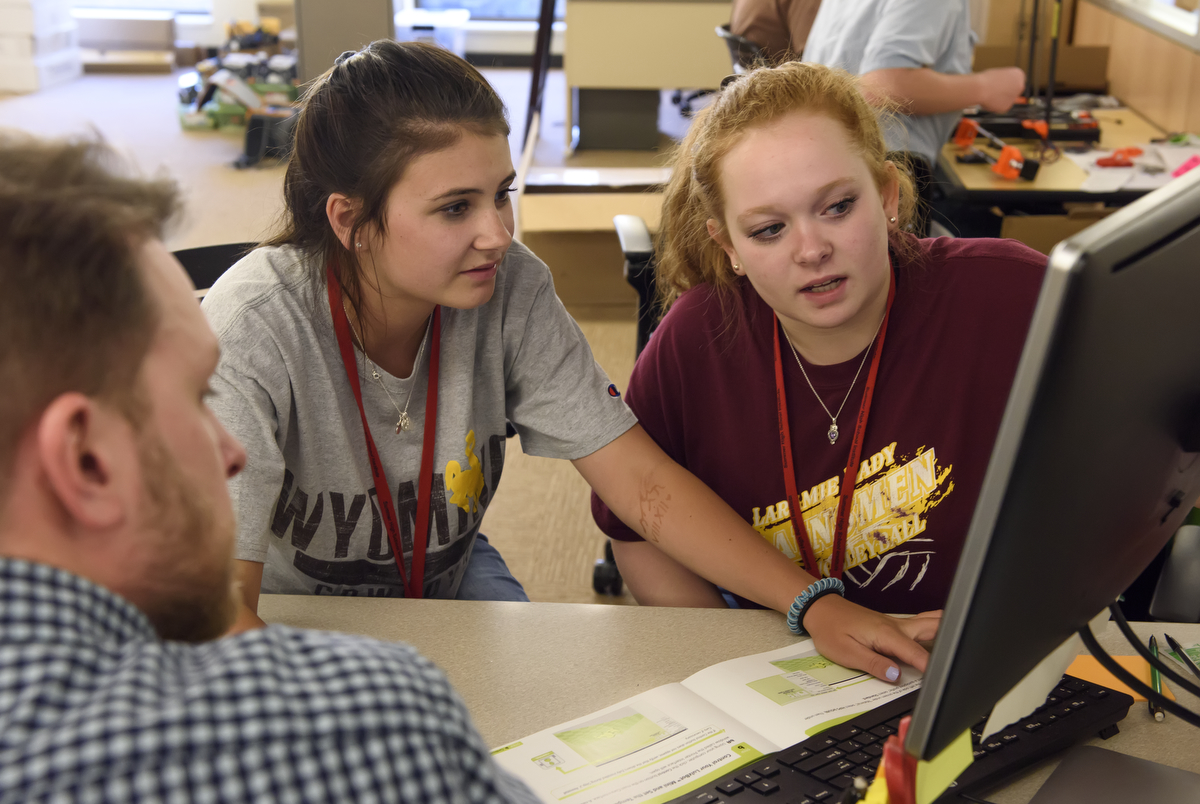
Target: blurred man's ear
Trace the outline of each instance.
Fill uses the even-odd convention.
[[[81,527],[90,530],[105,530],[121,525],[129,515],[130,493],[138,474],[136,434],[127,419],[117,411],[82,394],[71,392],[57,397],[44,411],[37,425],[37,451],[41,466],[52,492],[69,517]]]

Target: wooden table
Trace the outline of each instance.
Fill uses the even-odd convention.
[[[562,722],[582,716],[659,685],[674,682],[716,662],[782,647],[795,642],[779,614],[768,611],[677,609],[543,603],[513,603],[339,598],[263,595],[259,610],[266,622],[356,633],[383,639],[409,642],[444,669],[464,700],[488,745],[501,745]],[[1094,738],[1091,743],[1200,773],[1200,731],[1169,715],[1164,723],[1153,722],[1144,703],[1136,703],[1120,725],[1121,733],[1107,742]],[[1052,762],[1033,768],[988,798],[997,804],[1027,803],[1057,763]],[[1099,639],[1106,649],[1119,654],[1133,653],[1113,626]],[[1200,640],[1200,625],[1168,625],[1167,630],[1187,645]],[[1134,624],[1140,635],[1162,634],[1162,625]],[[1200,699],[1177,692],[1181,703],[1200,712]]]

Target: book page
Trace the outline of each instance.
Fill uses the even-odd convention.
[[[896,684],[881,681],[862,671],[850,670],[822,657],[811,640],[801,640],[792,646],[716,664],[692,675],[681,684],[724,711],[736,714],[739,720],[782,748],[793,745],[829,727],[917,689],[920,683],[920,672],[900,663],[901,677]]]
[[[665,802],[701,786],[741,766],[781,748],[676,683],[654,689],[587,716],[537,733],[492,751],[497,762],[527,783],[543,801],[577,804],[620,804]]]

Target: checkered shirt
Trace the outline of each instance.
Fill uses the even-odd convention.
[[[44,565],[0,558],[0,804],[35,802],[406,802],[453,803],[537,801],[524,785],[496,766],[445,676],[411,647],[337,634],[274,626],[197,646],[160,641],[145,616],[128,601],[84,579]]]

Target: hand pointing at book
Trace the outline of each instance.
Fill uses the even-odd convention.
[[[942,610],[925,612],[906,618],[888,616],[857,605],[836,595],[828,595],[813,603],[806,614],[803,626],[812,637],[820,654],[844,666],[861,669],[880,679],[894,681],[899,679],[898,661],[924,672],[929,658],[927,650],[920,644],[931,642],[936,635],[942,615]]]

